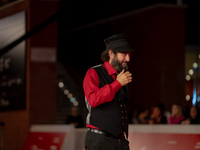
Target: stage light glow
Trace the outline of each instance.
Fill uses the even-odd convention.
[[[76,100],[74,97],[71,97],[70,100],[70,102],[74,103]]]
[[[78,106],[79,105],[78,101],[76,101],[72,104],[75,106]]]
[[[68,95],[69,94],[69,90],[65,89],[64,92],[65,95]]]
[[[192,103],[194,107],[196,104],[197,93],[196,92],[196,88],[194,88],[193,91],[193,96]]]
[[[190,99],[190,95],[186,95],[185,99],[186,97],[186,101],[189,101]]]
[[[63,82],[59,82],[58,85],[61,89],[62,88],[64,87],[64,83]]]
[[[190,75],[186,75],[185,79],[188,81],[191,79]]]
[[[193,75],[194,73],[193,69],[190,69],[189,72],[190,75]]]
[[[70,92],[67,96],[69,99],[73,97],[73,96]]]
[[[195,68],[199,67],[198,66],[198,65],[195,61],[193,64],[194,69]]]

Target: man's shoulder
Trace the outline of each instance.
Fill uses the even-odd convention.
[[[100,65],[96,65],[88,69],[87,73],[85,74],[91,76],[96,76],[100,71],[101,73],[104,68],[105,70],[104,65],[105,64],[98,64]]]
[[[95,70],[98,74],[103,72],[107,72],[107,69],[106,69],[104,64],[98,64],[100,65],[93,66],[91,69]]]
[[[100,64],[98,65],[96,65],[88,69],[87,73],[91,73],[96,72],[96,70],[102,67],[104,65]]]
[[[95,76],[97,74],[96,69],[100,67],[102,65],[100,64],[101,65],[96,65],[88,69],[86,75],[86,76],[90,75],[88,76]]]
[[[96,65],[90,68],[96,69],[94,68],[98,68],[102,66],[102,64],[98,64],[100,65]]]

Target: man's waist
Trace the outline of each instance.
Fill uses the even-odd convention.
[[[99,134],[109,137],[117,139],[121,139],[124,138],[124,132],[123,132],[117,136],[115,136],[105,131],[99,130],[101,129],[88,128],[88,132],[89,131],[93,133]]]

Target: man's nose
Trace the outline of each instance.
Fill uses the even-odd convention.
[[[126,54],[125,59],[128,63],[130,60],[130,54]]]

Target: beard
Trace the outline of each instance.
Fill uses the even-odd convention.
[[[120,62],[117,57],[116,55],[115,55],[111,63],[111,65],[117,72],[121,72],[124,68],[124,72],[128,71],[128,65],[127,64],[124,66],[121,64],[125,62],[125,63],[129,63],[126,61],[124,61]]]

